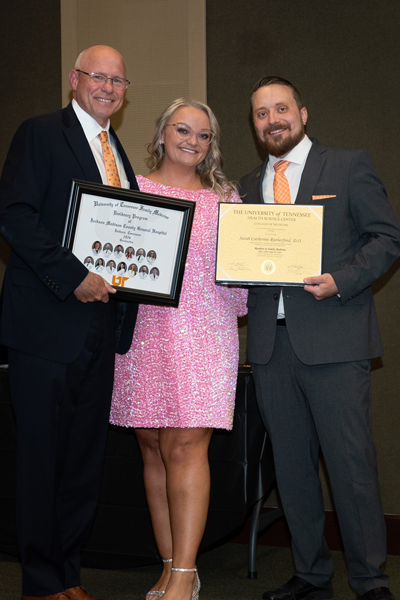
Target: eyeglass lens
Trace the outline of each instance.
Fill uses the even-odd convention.
[[[96,73],[90,73],[89,76],[91,79],[97,83],[101,83],[103,84],[110,80],[113,85],[113,86],[120,87],[126,87],[126,83],[123,79],[107,77],[104,75]]]
[[[108,77],[102,74],[98,73],[90,73],[83,71],[79,69],[75,69],[78,71],[86,75],[93,81],[98,84],[105,84],[109,80],[111,81],[113,86],[121,88],[121,87],[125,88],[129,85],[129,81],[125,79],[116,77],[114,78]]]
[[[177,135],[180,139],[185,140],[190,139],[194,133],[193,129],[186,125],[179,123],[173,125]],[[200,130],[196,135],[198,142],[203,145],[207,145],[210,144],[214,136],[213,132],[206,130]]]

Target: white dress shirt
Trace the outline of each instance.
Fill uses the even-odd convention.
[[[274,203],[273,183],[275,174],[274,164],[281,160],[289,161],[290,163],[286,169],[285,174],[289,184],[291,203],[295,203],[302,175],[309,152],[312,146],[311,141],[306,134],[299,144],[294,148],[282,159],[270,155],[262,184],[263,195],[264,203]],[[277,319],[285,318],[285,312],[282,292],[281,291],[279,302]]]
[[[99,123],[80,107],[77,101],[73,98],[72,106],[81,125],[87,139],[100,172],[103,184],[107,185],[107,179],[101,143],[99,137],[100,131],[106,131],[109,143],[113,151],[120,179],[122,188],[130,189],[130,182],[128,181],[122,160],[117,149],[115,140],[109,132],[110,125],[110,121],[107,122],[107,126],[103,129]]]

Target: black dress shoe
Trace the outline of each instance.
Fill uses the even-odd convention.
[[[395,600],[395,599],[389,588],[385,587],[379,587],[368,591],[362,595],[357,595],[357,600]]]
[[[332,587],[324,588],[317,587],[297,576],[293,576],[291,580],[279,588],[265,592],[262,596],[262,600],[325,600],[333,598],[333,592]]]

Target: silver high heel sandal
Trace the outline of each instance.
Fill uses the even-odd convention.
[[[161,591],[153,590],[155,591],[150,591],[146,594],[146,598],[150,596],[161,598],[165,593],[165,591]],[[163,563],[168,563],[172,562],[173,559],[172,558],[170,559],[162,559]]]
[[[196,573],[196,577],[194,586],[191,598],[191,600],[199,600],[199,594],[201,586],[197,567],[191,569],[187,569],[177,568],[172,567],[172,571],[183,572],[194,572]]]

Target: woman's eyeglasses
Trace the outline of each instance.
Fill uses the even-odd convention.
[[[183,141],[187,141],[192,138],[195,134],[200,145],[209,145],[215,137],[215,133],[211,132],[210,130],[204,129],[196,132],[190,127],[182,123],[177,123],[173,124],[169,124],[165,125],[174,127],[177,137]]]

